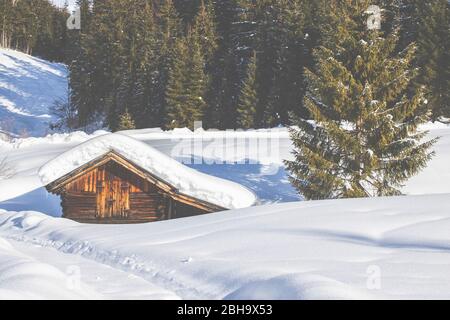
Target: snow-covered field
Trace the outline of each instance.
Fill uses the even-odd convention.
[[[293,203],[276,205],[151,224],[102,226],[84,225],[31,212],[25,213],[4,212],[0,217],[0,297],[51,298],[57,297],[77,298],[236,299],[308,299],[411,298],[450,298],[450,234],[450,195],[435,195],[395,198]]]
[[[450,240],[448,230],[450,226],[450,127],[438,124],[430,125],[430,137],[442,137],[435,149],[437,154],[429,167],[405,186],[406,197],[313,202],[298,202],[261,206],[198,217],[152,224],[113,226],[85,225],[58,218],[60,213],[59,199],[47,194],[37,174],[40,167],[48,161],[87,140],[107,133],[100,131],[89,136],[83,133],[58,134],[42,138],[18,139],[12,143],[0,143],[0,154],[7,157],[6,165],[12,175],[0,183],[0,245],[0,297],[5,298],[84,298],[191,299],[210,298],[214,299],[269,298],[279,299],[384,298],[450,298]],[[123,132],[182,162],[193,160],[188,165],[200,171],[241,183],[254,191],[264,204],[301,200],[289,184],[281,160],[290,157],[291,146],[286,129],[228,133],[227,139],[217,138],[224,133],[180,130],[165,133],[158,129]],[[278,150],[257,149],[252,153],[240,153],[251,139],[275,141],[269,144]],[[241,159],[246,159],[248,163],[230,164]],[[203,162],[195,163],[202,155]]]

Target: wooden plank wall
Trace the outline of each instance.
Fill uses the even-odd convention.
[[[62,204],[65,217],[83,222],[92,220],[93,221],[100,219],[123,220],[130,222],[139,222],[154,221],[167,218],[167,209],[168,199],[161,193],[157,187],[117,164],[112,162],[98,168],[93,169],[67,185],[62,195]]]

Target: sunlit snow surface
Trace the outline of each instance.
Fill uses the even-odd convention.
[[[173,299],[281,299],[450,298],[450,234],[450,195],[435,195],[393,198],[294,203],[239,210],[159,223],[136,225],[85,225],[36,213],[21,213],[5,212],[0,215],[0,291],[0,297],[76,298],[81,297]],[[77,270],[80,282],[76,292],[66,285],[69,270]]]
[[[67,70],[65,66],[61,64],[53,63],[33,57],[20,52],[6,49],[0,49],[0,130],[23,136],[43,136],[47,134],[49,130],[49,124],[52,120],[49,109],[57,99],[65,99],[67,93]]]

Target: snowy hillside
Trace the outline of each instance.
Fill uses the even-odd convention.
[[[49,113],[49,107],[58,99],[64,98],[67,93],[67,71],[64,65],[48,62],[16,51],[5,49],[0,49],[0,130],[24,136],[45,136],[48,132],[48,124],[51,120]]]

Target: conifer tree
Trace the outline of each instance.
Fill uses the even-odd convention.
[[[131,115],[128,111],[127,108],[124,113],[120,115],[119,120],[118,128],[117,129],[118,131],[127,130],[131,130],[136,128],[135,123]]]
[[[247,68],[247,75],[243,83],[237,111],[238,112],[237,125],[238,128],[245,129],[255,128],[255,122],[256,110],[258,102],[256,83],[256,78],[257,62],[256,53],[255,51],[252,57]]]
[[[6,48],[10,47],[11,41],[11,35],[12,33],[11,26],[12,28],[11,21],[13,18],[13,6],[11,1],[1,1],[0,4],[0,47],[2,47]]]
[[[237,59],[250,59],[252,50],[258,50],[259,65],[257,70],[258,78],[258,95],[259,99],[256,118],[257,125],[266,127],[270,126],[285,125],[289,123],[288,113],[294,111],[299,115],[306,116],[305,108],[298,108],[298,101],[302,99],[305,91],[303,69],[307,64],[308,50],[306,46],[308,40],[305,36],[306,20],[305,13],[312,2],[303,0],[266,0],[260,1],[238,0],[239,9],[236,37],[236,47]]]
[[[116,92],[116,100],[118,105],[126,108],[136,121],[137,127],[148,127],[155,124],[150,118],[159,116],[154,109],[151,101],[153,80],[155,71],[157,67],[154,61],[154,53],[156,42],[154,21],[153,20],[153,10],[150,2],[139,0],[132,0],[128,2],[127,16],[130,18],[125,22],[124,29],[125,36],[122,41],[124,57],[118,77],[118,88]],[[119,114],[124,111],[119,110]]]
[[[260,107],[265,106],[262,125],[271,127],[289,124],[289,113],[294,111],[299,115],[304,117],[308,113],[297,103],[303,99],[305,91],[303,70],[307,63],[307,58],[308,54],[306,46],[308,41],[305,37],[305,8],[308,1],[298,0],[278,0],[271,4],[270,14],[266,19],[268,22],[263,25],[273,25],[263,32],[266,34],[262,47],[259,50],[269,53],[270,69],[267,68],[265,77],[261,75],[260,80],[266,83],[261,85],[262,91],[266,91],[268,94],[266,103]],[[260,91],[260,95],[265,94]]]
[[[93,82],[93,71],[95,62],[93,60],[93,51],[91,47],[93,42],[91,39],[91,22],[93,13],[91,10],[91,4],[90,0],[78,0],[76,5],[80,8],[81,16],[81,30],[69,30],[68,35],[69,46],[66,51],[66,60],[68,64],[69,70],[70,100],[77,110],[79,123],[80,127],[86,127],[91,121],[97,110],[96,97],[91,90],[96,86]]]
[[[34,54],[48,60],[59,61],[63,61],[62,50],[64,46],[65,28],[65,21],[67,17],[67,12],[55,6],[48,0],[2,0],[0,3],[0,47],[9,48],[22,51],[29,54]]]
[[[415,45],[410,45],[401,54],[397,53],[398,34],[394,33],[386,35],[376,30],[367,30],[363,13],[369,5],[369,1],[331,1],[330,21],[335,24],[335,33],[327,35],[326,45],[318,48],[314,54],[316,65],[314,71],[306,71],[308,83],[308,91],[304,103],[311,113],[313,121],[297,120],[293,122],[300,128],[290,130],[295,149],[294,154],[295,160],[285,162],[291,174],[291,182],[306,199],[320,199],[398,195],[403,182],[425,167],[433,154],[430,150],[435,140],[423,141],[426,132],[418,131],[418,126],[428,120],[424,93],[419,87],[412,94],[407,90],[416,73],[412,65],[415,53]]]
[[[202,121],[205,109],[205,94],[207,83],[207,77],[205,73],[205,62],[201,44],[194,35],[195,31],[189,31],[187,37],[188,58],[186,62],[184,74],[185,88],[184,90],[186,99],[185,102],[185,112],[188,116],[183,125],[193,128],[194,122],[197,121]]]
[[[416,82],[417,86],[425,86],[427,91],[428,107],[431,111],[433,120],[439,120],[443,117],[450,118],[450,4],[445,0],[435,0],[433,1],[419,1],[415,6],[418,23],[416,27],[418,30],[417,39],[418,49],[417,64],[420,69],[420,74]]]
[[[217,35],[220,40],[212,62],[208,64],[209,78],[209,83],[206,95],[207,107],[205,111],[204,122],[207,127],[220,129],[233,128],[236,126],[236,119],[237,115],[236,111],[242,78],[240,72],[240,67],[244,61],[242,51],[236,49],[242,47],[238,44],[240,37],[240,24],[237,23],[240,10],[238,7],[239,0],[232,0],[230,1],[214,1]]]
[[[156,69],[154,73],[155,77],[152,81],[152,100],[151,98],[152,109],[151,116],[160,120],[156,124],[162,127],[166,126],[167,105],[166,94],[169,85],[170,67],[175,63],[174,58],[176,56],[175,47],[178,44],[177,39],[182,38],[182,33],[181,20],[172,0],[161,0],[160,7],[158,12],[156,41],[155,58]]]
[[[205,104],[204,96],[206,88],[206,77],[204,71],[205,66],[200,44],[195,36],[193,32],[189,32],[188,36],[178,40],[176,45],[169,74],[169,79],[166,94],[167,113],[166,118],[166,127],[170,128],[185,127],[193,128],[194,122],[202,120],[204,112]]]
[[[217,65],[219,42],[220,40],[217,31],[217,27],[216,16],[214,6],[214,1],[210,0],[200,0],[200,2],[197,13],[193,20],[193,26],[191,30],[193,36],[200,46],[200,50],[204,61],[204,78],[205,82],[203,85],[205,89],[203,96],[205,107],[202,113],[202,117],[206,127],[212,124],[210,110],[216,120],[220,116],[218,112],[214,113],[213,108],[214,104],[214,100],[217,96],[217,87],[215,87],[213,74],[218,71]],[[218,72],[221,73],[222,69]]]
[[[175,128],[181,126],[183,121],[186,117],[182,114],[184,107],[184,74],[185,62],[187,51],[186,43],[185,39],[179,39],[176,43],[172,53],[172,61],[168,73],[168,81],[166,89],[165,100],[166,105],[165,126],[167,128]]]
[[[142,5],[142,1],[138,1],[139,4],[136,9],[138,11],[138,18],[134,27],[130,33],[135,34],[133,43],[135,48],[134,58],[135,80],[131,92],[130,103],[136,122],[137,127],[142,128],[154,127],[155,126],[161,127],[163,115],[161,108],[156,108],[153,99],[154,91],[155,75],[158,70],[157,58],[155,53],[157,46],[157,27],[154,20],[154,10],[151,2],[145,1]]]
[[[215,13],[214,8],[211,1],[205,2],[205,0],[201,0],[199,8],[193,24],[193,36],[196,37],[201,47],[201,51],[203,55],[206,62],[210,62],[213,57],[218,45],[218,39],[216,30]]]
[[[77,0],[82,7],[82,31],[67,31],[69,45],[66,54],[70,72],[71,100],[77,109],[81,124],[86,125],[101,118],[113,130],[117,128],[119,118],[126,108],[135,120],[137,127],[172,127],[166,121],[181,121],[175,126],[190,126],[193,119],[203,118],[206,127],[223,129],[241,126],[242,83],[247,82],[249,65],[254,51],[258,52],[258,64],[255,71],[256,108],[254,127],[264,127],[290,124],[289,114],[305,119],[309,117],[309,111],[302,102],[306,91],[304,69],[313,67],[312,49],[319,44],[340,53],[347,44],[340,39],[362,38],[361,32],[356,30],[354,20],[331,17],[327,13],[334,13],[338,2],[334,0],[233,0],[227,1],[205,0],[122,0],[107,1]],[[418,54],[414,62],[421,75],[410,86],[411,94],[425,85],[426,95],[435,120],[447,114],[449,76],[447,38],[445,0],[422,1],[418,0],[375,0],[370,3],[364,0],[347,7],[349,16],[360,16],[357,25],[364,25],[366,17],[362,15],[369,4],[379,4],[384,10],[383,33],[401,27],[400,40],[395,51],[400,51],[412,41],[417,40]],[[13,0],[0,1],[0,40],[14,47],[57,59],[65,30],[59,30],[65,18],[55,11],[50,10],[56,17],[50,24],[32,19],[28,23],[23,17],[37,12],[45,16],[47,0],[15,0],[16,5],[11,7]],[[343,0],[343,5],[348,5],[351,0]],[[30,29],[31,38],[25,40]],[[185,54],[180,56],[181,45]]]

